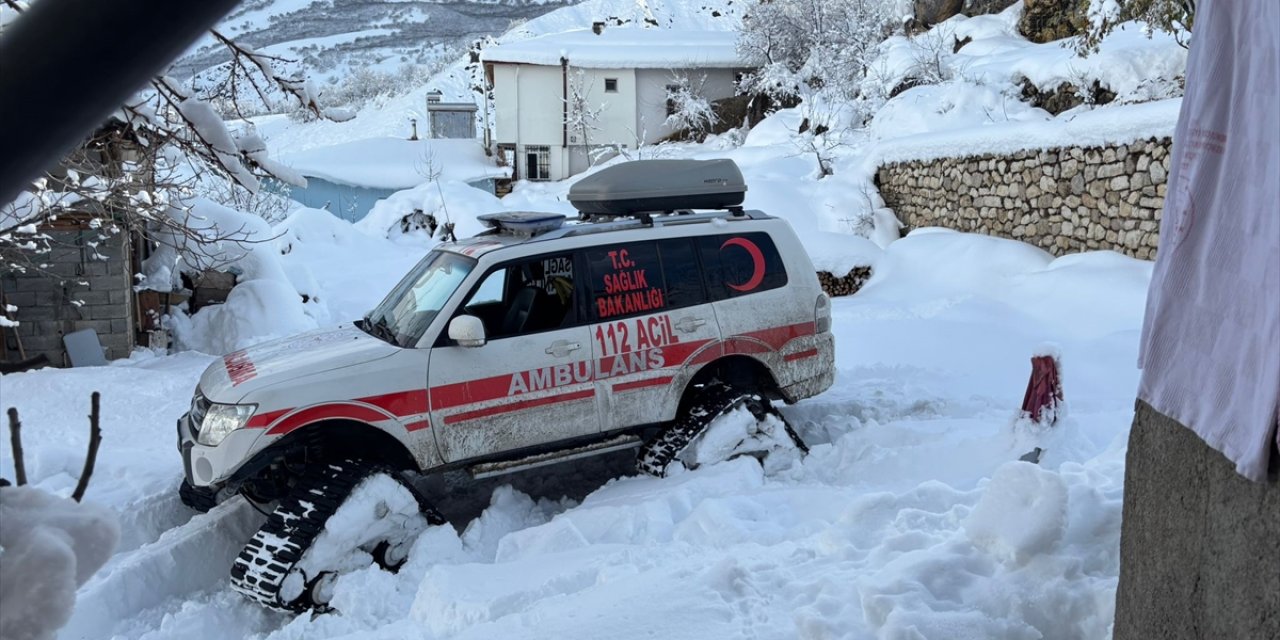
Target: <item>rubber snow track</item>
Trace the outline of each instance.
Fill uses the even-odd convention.
[[[348,460],[318,466],[300,479],[288,498],[284,498],[232,563],[231,584],[235,590],[264,605],[278,610],[299,612],[308,610],[329,611],[328,597],[315,598],[317,581],[368,566],[371,560],[392,569],[404,559],[390,560],[385,556],[408,548],[425,527],[445,521],[400,474],[371,463]],[[370,491],[398,491],[398,507],[380,499],[366,510]]]
[[[699,435],[716,420],[740,407],[753,403],[752,412],[762,419],[765,414],[775,415],[783,423],[787,436],[801,452],[807,453],[809,449],[777,410],[757,396],[720,384],[703,389],[699,398],[687,412],[665,428],[642,446],[637,455],[636,471],[655,477],[665,477],[670,467]]]
[[[284,499],[236,558],[231,569],[231,584],[233,589],[266,606],[276,609],[301,612],[313,607],[307,597],[285,600],[280,593],[287,577],[322,530],[328,518],[333,515],[358,483],[376,470],[372,467],[351,460],[327,465],[311,474],[304,476],[290,496]]]

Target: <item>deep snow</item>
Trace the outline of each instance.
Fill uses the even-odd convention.
[[[782,409],[814,449],[802,463],[767,477],[750,458],[704,467],[665,479],[620,477],[625,460],[542,470],[535,476],[498,478],[481,515],[424,533],[398,576],[371,567],[338,579],[334,601],[341,613],[310,618],[268,613],[230,591],[226,578],[231,559],[263,517],[237,498],[206,515],[194,515],[179,504],[174,491],[181,473],[173,428],[208,357],[192,353],[134,359],[99,368],[37,371],[0,377],[1,402],[23,408],[31,474],[40,487],[65,494],[73,485],[85,439],[82,399],[101,389],[106,440],[89,499],[121,512],[122,550],[80,591],[78,607],[62,638],[382,637],[756,637],[1095,638],[1107,635],[1116,581],[1124,445],[1136,381],[1136,341],[1150,264],[1103,252],[1054,258],[1022,243],[940,230],[923,230],[890,245],[877,264],[877,274],[860,294],[834,301],[838,375],[836,386],[822,396]],[[335,308],[335,317],[366,308],[399,277],[407,245],[367,239],[384,250],[354,242],[294,242],[294,250],[323,252],[312,264],[368,262],[364,286]],[[1068,411],[1057,427],[1044,433],[1018,432],[1013,425],[1033,354],[1053,342],[1062,354]],[[1016,460],[1035,445],[1048,449],[1041,467]],[[431,493],[446,513],[456,492],[445,488]],[[11,460],[5,455],[0,474],[11,476]]]

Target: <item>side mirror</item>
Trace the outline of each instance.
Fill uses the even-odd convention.
[[[450,323],[448,329],[448,337],[464,347],[479,347],[486,344],[486,338],[483,324],[479,318],[469,315],[461,315],[454,318]]]

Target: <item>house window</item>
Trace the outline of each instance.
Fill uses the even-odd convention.
[[[674,97],[681,89],[681,85],[677,84],[669,84],[665,86],[667,98],[666,101],[666,115],[669,116],[674,115],[676,111],[676,105]]]
[[[546,146],[525,146],[524,156],[525,160],[523,166],[525,179],[533,181],[550,180],[550,148]]]
[[[618,93],[618,80],[615,78],[605,78],[605,92],[610,93]]]

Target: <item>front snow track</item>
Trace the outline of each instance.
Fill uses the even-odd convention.
[[[291,494],[281,501],[234,561],[231,568],[232,588],[267,607],[287,611],[328,611],[334,578],[339,574],[378,563],[393,570],[407,555],[408,547],[427,526],[444,523],[444,519],[423,500],[402,475],[375,464],[352,459],[319,465],[301,477]]]

